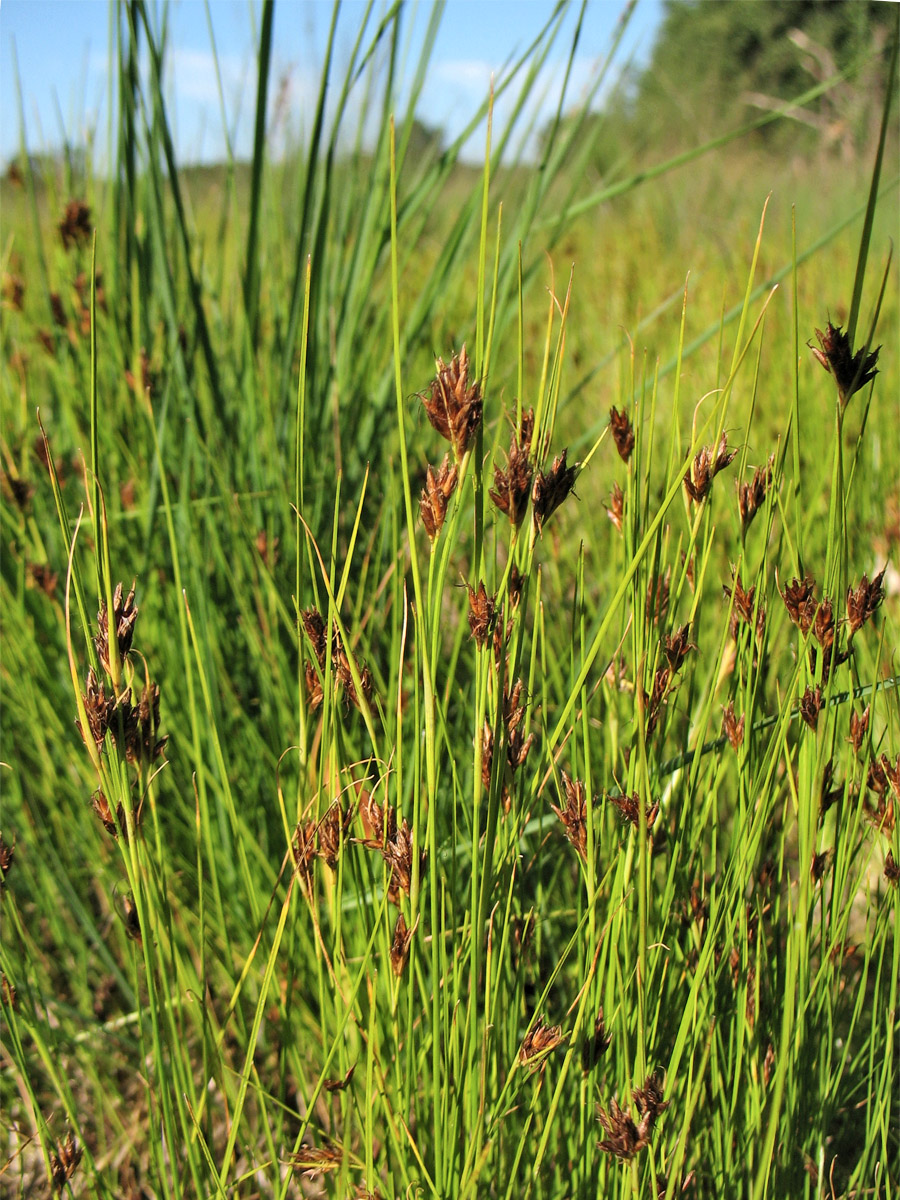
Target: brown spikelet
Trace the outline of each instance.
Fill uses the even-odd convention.
[[[324,669],[327,650],[327,635],[325,622],[320,612],[314,606],[302,611],[300,616],[304,631],[320,668]]]
[[[91,211],[88,205],[78,199],[72,199],[67,202],[63,218],[58,226],[64,248],[67,252],[72,246],[79,246],[91,241],[93,230],[91,223]]]
[[[483,581],[480,581],[477,589],[468,584],[469,607],[468,620],[472,635],[478,647],[482,648],[490,641],[497,617],[496,604],[496,596],[490,596],[487,592]]]
[[[856,589],[848,588],[847,599],[847,616],[849,627],[849,638],[852,639],[855,634],[870,618],[878,609],[884,598],[883,580],[886,567],[869,582],[867,574],[863,574],[861,581]]]
[[[603,1009],[601,1006],[596,1016],[591,1036],[586,1036],[582,1048],[582,1069],[586,1075],[600,1060],[612,1043],[606,1029]]]
[[[58,1144],[55,1152],[51,1154],[51,1171],[54,1184],[61,1193],[74,1174],[81,1160],[83,1152],[77,1141],[70,1132],[67,1132],[65,1141]]]
[[[336,868],[353,814],[352,809],[344,810],[339,801],[335,800],[331,805],[318,825],[318,854],[332,870]]]
[[[737,454],[737,450],[728,451],[726,436],[723,432],[716,450],[704,445],[695,457],[690,469],[684,478],[684,487],[689,498],[695,503],[700,503],[708,496],[715,476],[731,463]]]
[[[848,334],[842,331],[841,326],[834,326],[829,320],[824,333],[817,328],[815,332],[820,347],[807,343],[818,362],[834,377],[841,407],[845,407],[852,395],[874,379],[877,372],[876,365],[880,350],[880,346],[868,354],[865,346],[853,352]]]
[[[409,958],[410,948],[414,932],[408,928],[404,916],[400,913],[395,924],[390,951],[390,958],[392,970],[397,977],[402,977]]]
[[[535,1065],[546,1057],[563,1039],[560,1026],[546,1026],[540,1015],[532,1025],[525,1037],[519,1051],[519,1059],[521,1063]]]
[[[689,641],[690,624],[685,624],[676,630],[674,634],[666,636],[664,640],[664,653],[671,673],[675,674],[679,671],[689,651],[697,651],[697,646]]]
[[[764,501],[773,479],[774,473],[774,454],[771,454],[764,467],[758,467],[755,471],[750,484],[738,483],[738,504],[741,520],[742,530],[746,532]]]
[[[579,464],[567,466],[567,449],[555,457],[551,468],[547,473],[539,472],[535,477],[532,493],[533,519],[538,533],[542,534],[544,525],[549,518],[573,491]]]
[[[610,426],[617,451],[623,462],[628,463],[635,445],[635,437],[632,424],[626,412],[620,412],[613,406],[610,410]]]
[[[802,581],[795,578],[785,588],[781,595],[793,623],[798,626],[804,637],[809,631],[816,616],[817,604],[814,594],[815,582],[811,577],[805,576]]]
[[[455,464],[451,465],[447,454],[437,472],[429,464],[426,474],[426,485],[421,494],[420,505],[420,517],[430,540],[434,542],[443,527],[449,501],[456,487],[458,479],[458,470]]]
[[[565,797],[565,803],[560,807],[551,804],[551,808],[562,824],[567,838],[574,847],[582,861],[587,860],[587,797],[584,783],[573,779],[563,770],[561,776]]]
[[[857,755],[859,754],[868,730],[870,713],[870,706],[867,706],[861,716],[854,711],[851,712],[850,721],[850,735],[848,739]]]
[[[347,1071],[343,1077],[326,1079],[323,1084],[324,1090],[332,1094],[338,1093],[344,1091],[349,1085],[352,1080],[355,1070],[355,1062]]]
[[[451,443],[457,461],[461,460],[471,444],[482,418],[483,402],[480,383],[476,382],[470,385],[468,380],[469,366],[467,351],[464,344],[459,354],[452,357],[448,366],[440,357],[436,361],[436,376],[430,385],[428,394],[422,397],[425,410],[429,420],[438,433]]]
[[[731,637],[736,639],[739,621],[754,629],[756,624],[753,613],[756,590],[755,585],[745,589],[739,572],[734,572],[732,580],[732,586],[723,585],[723,592],[726,598],[733,600],[730,628]]]
[[[533,467],[529,454],[534,420],[533,409],[524,414],[518,437],[513,435],[510,443],[506,471],[494,466],[494,486],[489,492],[491,499],[500,511],[506,514],[512,524],[518,528],[526,514],[533,476]]]
[[[815,732],[817,725],[818,716],[823,704],[822,688],[818,686],[814,689],[807,685],[800,703],[800,714],[804,722]]]
[[[883,872],[885,878],[891,886],[896,887],[900,884],[900,866],[896,861],[892,852],[889,850],[886,855]]]
[[[740,720],[736,719],[733,702],[729,701],[723,708],[723,717],[722,732],[735,752],[743,744],[745,728],[745,717],[742,713]]]
[[[615,807],[622,819],[636,829],[640,827],[641,820],[640,803],[640,795],[635,792],[631,794],[616,794],[608,793],[604,798]],[[655,803],[646,805],[646,827],[648,831],[652,829],[659,813],[659,803]]]
[[[92,809],[97,815],[107,832],[114,838],[118,838],[120,832],[126,843],[128,838],[126,816],[123,804],[119,801],[114,815],[108,800],[102,789],[98,788],[92,798]]]
[[[298,1151],[290,1156],[290,1162],[293,1170],[310,1181],[321,1178],[328,1172],[335,1171],[340,1168],[343,1158],[343,1149],[335,1144],[321,1147],[303,1147]]]

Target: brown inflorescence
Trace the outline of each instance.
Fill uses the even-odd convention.
[[[339,801],[335,800],[331,805],[319,823],[318,830],[318,853],[330,868],[335,869],[354,813],[352,809],[344,810]]]
[[[58,226],[64,248],[67,252],[72,246],[78,246],[90,241],[93,231],[91,223],[91,209],[83,201],[72,199],[67,202],[63,218]]]
[[[497,617],[496,596],[488,595],[483,581],[480,581],[477,590],[470,585],[467,585],[469,604],[468,620],[472,636],[479,648],[483,648],[491,639]]]
[[[883,580],[885,572],[885,568],[869,582],[867,574],[863,574],[861,581],[856,589],[848,588],[846,609],[851,641],[855,634],[873,615],[880,606],[884,598]]]
[[[764,501],[774,476],[774,453],[768,459],[764,467],[758,467],[755,471],[750,484],[738,483],[738,505],[741,518],[742,529],[746,532]]]
[[[436,378],[431,382],[428,395],[422,397],[428,419],[437,432],[450,442],[457,461],[461,460],[471,445],[482,418],[483,402],[481,387],[478,382],[468,384],[469,364],[466,348],[464,344],[459,354],[452,357],[448,366],[440,357],[436,361]]]
[[[402,976],[409,958],[410,948],[414,931],[409,929],[402,913],[400,913],[395,924],[390,951],[390,958],[392,970],[397,977]]]
[[[425,487],[422,491],[420,501],[420,517],[430,540],[434,543],[443,526],[449,501],[458,483],[458,470],[455,464],[451,464],[447,454],[437,471],[429,464],[427,468]]]
[[[800,714],[804,722],[814,731],[816,730],[818,717],[824,702],[821,687],[817,686],[814,690],[811,686],[807,686],[800,702]]]
[[[614,806],[624,821],[636,829],[640,828],[641,809],[639,793],[634,792],[631,795],[607,793],[606,800]],[[646,805],[645,814],[647,832],[651,830],[660,811],[658,802]]]
[[[533,408],[523,412],[518,436],[514,433],[510,442],[506,470],[494,466],[494,486],[488,493],[499,510],[504,513],[515,527],[521,525],[527,509],[534,471],[530,455],[534,424]]]
[[[605,1024],[603,1008],[599,1007],[591,1035],[585,1037],[582,1048],[582,1069],[586,1075],[599,1061],[601,1057],[605,1054],[611,1043]]]
[[[74,1174],[81,1160],[83,1152],[77,1141],[70,1132],[67,1132],[65,1141],[58,1144],[55,1152],[51,1154],[51,1170],[54,1184],[61,1193]]]
[[[622,1110],[614,1097],[608,1113],[601,1108],[598,1113],[599,1120],[607,1135],[598,1148],[623,1161],[628,1161],[648,1145],[656,1119],[670,1104],[663,1099],[663,1089],[657,1075],[653,1073],[646,1078],[643,1088],[633,1090],[632,1099],[638,1113],[639,1123],[635,1122],[628,1112]]]
[[[851,711],[850,720],[849,741],[858,756],[868,730],[870,714],[870,706],[867,706],[861,715],[855,711]]]
[[[690,624],[685,624],[676,630],[674,634],[666,636],[664,640],[664,653],[670,669],[673,674],[679,671],[689,651],[697,651],[697,646],[689,641]]]
[[[632,423],[624,409],[621,413],[613,406],[610,410],[610,426],[617,451],[623,462],[628,463],[635,445],[635,437]]]
[[[723,721],[722,728],[723,736],[726,737],[732,748],[736,751],[743,744],[745,729],[745,715],[736,720],[733,702],[729,701],[723,708]]]
[[[567,449],[555,457],[551,468],[547,473],[538,472],[535,478],[532,493],[533,519],[538,533],[542,534],[544,525],[549,518],[573,491],[579,465],[567,466]]]
[[[561,776],[565,798],[561,808],[551,804],[552,810],[562,823],[566,837],[574,847],[582,860],[586,862],[587,854],[587,796],[584,783],[578,780],[574,780],[563,770]]]
[[[125,661],[131,649],[135,625],[139,611],[134,602],[135,596],[135,588],[133,583],[127,596],[123,596],[123,586],[120,581],[115,588],[113,599],[113,627],[117,645],[119,661]],[[107,606],[105,600],[101,604],[98,614],[98,632],[94,640],[100,664],[107,673],[112,674],[109,656],[109,626]]]
[[[522,1064],[535,1064],[537,1060],[543,1061],[552,1050],[562,1042],[563,1038],[560,1026],[548,1026],[544,1024],[542,1018],[538,1017],[527,1033],[519,1050],[519,1059]]]
[[[695,503],[700,503],[708,496],[715,476],[731,463],[737,454],[736,450],[728,451],[726,436],[723,432],[716,450],[706,445],[699,451],[684,478],[684,487],[689,498]]]
[[[814,595],[815,581],[809,576],[805,576],[802,581],[794,578],[781,594],[791,619],[805,637],[809,631],[815,618],[817,607],[817,602]]]
[[[835,326],[829,321],[824,332],[817,328],[815,332],[819,343],[819,348],[807,343],[816,359],[835,379],[841,407],[845,407],[852,395],[874,379],[877,372],[876,364],[881,347],[869,353],[866,346],[853,352],[848,334],[842,331],[841,326]]]

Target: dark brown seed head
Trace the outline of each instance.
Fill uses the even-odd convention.
[[[414,852],[412,833],[405,817],[392,838],[379,848],[383,858],[391,870],[388,886],[388,896],[392,903],[399,903],[400,890],[409,896],[411,888]],[[424,854],[420,858],[420,867],[424,862]]]
[[[867,706],[863,713],[859,715],[854,711],[851,712],[850,721],[850,735],[848,739],[853,747],[856,754],[858,755],[868,730],[870,713],[870,706]]]
[[[608,517],[620,534],[623,533],[624,509],[624,493],[619,485],[616,481],[613,485],[610,501],[606,508]]]
[[[408,961],[411,943],[414,931],[409,929],[402,913],[400,913],[395,924],[390,951],[390,959],[393,972],[398,977],[402,976]]]
[[[867,354],[865,346],[853,353],[849,336],[829,321],[824,332],[816,328],[816,334],[820,348],[808,344],[818,362],[835,378],[841,407],[845,406],[852,395],[872,380],[878,372],[876,368],[880,347]]]
[[[78,246],[90,241],[93,231],[91,223],[91,211],[88,205],[79,200],[72,199],[67,203],[62,221],[58,225],[64,248],[67,252],[71,246]]]
[[[79,723],[79,727],[86,744],[88,735],[92,737],[98,749],[101,749],[115,709],[115,702],[112,697],[106,698],[105,684],[98,680],[92,666],[88,672],[83,699],[88,721],[89,728],[86,732]]]
[[[362,789],[359,796],[358,810],[366,837],[364,844],[369,848],[381,850],[396,836],[397,830],[396,809],[385,801],[384,807],[379,805],[371,792]]]
[[[816,640],[824,650],[830,651],[834,643],[835,631],[835,624],[832,603],[827,597],[823,597],[823,602],[817,607],[813,630]]]
[[[122,899],[124,925],[127,936],[140,944],[142,940],[142,932],[137,907],[131,895],[127,894]]]
[[[896,887],[900,884],[900,866],[896,861],[892,852],[889,850],[886,855],[883,874],[885,878],[891,886]]]
[[[449,366],[440,357],[436,361],[437,375],[431,384],[428,395],[423,397],[423,403],[429,420],[438,433],[451,443],[457,461],[461,460],[471,444],[482,418],[483,402],[480,383],[476,382],[470,385],[468,379],[469,366],[465,344],[459,354],[452,357]]]
[[[520,1062],[524,1064],[535,1064],[536,1060],[542,1059],[561,1043],[563,1037],[560,1026],[546,1026],[539,1016],[527,1033],[520,1048],[519,1055]]]
[[[335,868],[341,852],[353,814],[352,808],[344,811],[337,799],[332,804],[320,822],[318,828],[319,855],[331,869]]]
[[[83,1152],[76,1140],[69,1131],[64,1142],[58,1143],[56,1152],[51,1155],[51,1170],[55,1186],[62,1192],[68,1182],[74,1174],[81,1160]]]
[[[126,816],[124,807],[121,801],[117,804],[115,816],[107,798],[102,789],[98,789],[92,796],[92,809],[97,815],[106,830],[113,838],[117,838],[120,831],[124,841],[128,839]],[[118,818],[118,829],[116,822]]]
[[[697,646],[689,641],[689,635],[690,627],[688,623],[676,630],[674,634],[666,636],[664,642],[664,653],[672,674],[678,673],[689,651],[697,651]]]
[[[326,1079],[323,1084],[324,1090],[332,1094],[338,1093],[344,1091],[349,1085],[353,1077],[355,1070],[355,1062],[348,1070],[344,1077]]]
[[[815,883],[820,883],[824,876],[829,861],[831,856],[831,851],[827,850],[813,855],[810,866],[810,873],[811,877]]]
[[[614,1097],[608,1112],[602,1108],[598,1108],[598,1118],[607,1136],[598,1145],[599,1149],[622,1161],[628,1161],[648,1145],[649,1140],[646,1134],[642,1134],[628,1112],[622,1110]]]
[[[123,584],[119,582],[115,589],[113,599],[113,627],[117,643],[120,661],[124,661],[131,649],[134,629],[139,610],[134,603],[135,594],[134,581],[128,594],[124,596]],[[98,616],[98,633],[94,640],[100,662],[105,672],[110,673],[109,648],[109,624],[106,602],[102,601]]]
[[[533,519],[538,533],[542,533],[544,524],[573,490],[579,464],[569,467],[566,462],[567,448],[554,458],[550,471],[546,473],[540,472],[536,475],[532,491]]]
[[[800,714],[804,722],[814,731],[817,726],[818,716],[823,704],[823,700],[821,687],[812,688],[808,685],[800,702]]]
[[[607,793],[606,798],[617,810],[622,819],[636,829],[640,828],[640,795],[636,792],[629,795]],[[655,803],[646,805],[646,827],[648,831],[653,827],[659,812],[659,803]]]
[[[437,472],[429,464],[426,475],[426,485],[421,494],[420,505],[420,515],[429,538],[433,543],[439,534],[444,523],[449,501],[456,487],[458,479],[458,468],[451,464],[447,454]]]
[[[635,437],[632,424],[624,409],[621,413],[613,406],[610,410],[610,426],[617,451],[621,459],[627,464],[635,447]]]
[[[596,1016],[592,1035],[585,1038],[582,1048],[582,1068],[586,1075],[599,1061],[601,1057],[605,1054],[611,1043],[611,1039],[608,1035],[605,1025],[603,1008],[601,1007]]]
[[[781,594],[792,622],[799,627],[804,636],[809,632],[815,618],[817,605],[814,594],[815,582],[811,577],[805,576],[802,581],[795,578],[785,588]]]
[[[724,432],[716,449],[704,445],[695,457],[690,469],[684,478],[684,486],[688,496],[694,503],[700,503],[708,496],[715,476],[732,462],[738,450],[728,451],[726,437]]]
[[[774,454],[769,457],[764,467],[756,468],[750,484],[738,483],[738,503],[743,531],[748,529],[757,512],[761,508],[773,479],[774,469]]]
[[[552,810],[562,823],[566,837],[574,847],[582,860],[586,862],[587,836],[587,796],[583,781],[573,780],[565,771],[560,771],[565,796],[560,798],[562,806],[551,805]]]
[[[670,1104],[663,1099],[664,1093],[662,1083],[657,1073],[653,1072],[645,1080],[643,1088],[633,1090],[632,1095],[633,1101],[641,1119],[641,1129],[647,1121],[647,1134],[657,1118]]]
[[[533,467],[529,454],[534,418],[532,409],[523,414],[522,425],[518,438],[514,435],[511,440],[506,470],[494,467],[494,488],[490,489],[490,497],[499,510],[507,515],[512,524],[518,528],[524,518],[527,508],[533,475]]]
[[[723,585],[723,592],[727,599],[733,598],[733,604],[730,629],[732,638],[736,638],[738,624],[741,620],[752,629],[756,628],[753,612],[756,587],[752,586],[747,589],[743,587],[740,573],[735,573],[733,577],[732,586]]]
[[[859,628],[868,621],[884,600],[883,580],[886,567],[869,582],[867,574],[863,575],[859,585],[856,589],[848,588],[847,601],[847,616],[850,629],[849,638],[853,637]]]
[[[478,647],[482,648],[490,641],[497,617],[496,604],[496,596],[489,596],[482,580],[476,589],[467,584],[469,606],[468,621],[472,635]]]
[[[304,664],[304,670],[307,699],[310,708],[313,712],[322,704],[324,696],[322,683],[313,664],[307,660]]]
[[[723,708],[723,717],[722,732],[736,752],[743,742],[745,729],[745,715],[736,720],[733,702],[729,701]]]
[[[327,636],[325,622],[320,612],[314,606],[302,611],[300,616],[304,631],[319,665],[320,669],[324,670],[327,650]]]
[[[652,734],[657,724],[670,687],[671,673],[668,666],[660,666],[654,673],[653,684],[649,694],[643,688],[639,689],[645,715],[646,729],[648,737]]]

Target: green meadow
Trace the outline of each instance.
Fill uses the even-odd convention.
[[[2,181],[2,603],[0,1191],[9,1196],[278,1198],[892,1197],[900,1194],[900,827],[900,277],[893,247],[898,214],[897,39],[869,53],[866,80],[881,80],[870,132],[848,155],[811,139],[791,154],[792,105],[742,115],[724,133],[692,129],[674,106],[643,145],[585,107],[565,107],[541,134],[536,164],[515,155],[542,63],[573,60],[553,12],[542,35],[494,84],[512,116],[488,123],[480,169],[394,108],[403,10],[363,23],[349,61],[329,55],[306,142],[272,162],[259,120],[252,159],[199,168],[178,162],[163,82],[166,42],[153,10],[138,2],[112,11],[118,60],[109,170],[72,151],[53,160],[22,153]],[[271,5],[263,4],[253,97],[271,95]],[[375,144],[349,125],[353,88],[382,116]],[[799,97],[855,96],[852,69]]]

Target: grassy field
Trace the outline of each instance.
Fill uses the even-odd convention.
[[[391,92],[362,33],[356,62],[331,70],[340,110],[355,70],[385,115],[379,145],[364,150],[323,125],[295,158],[190,170],[174,161],[153,23],[135,3],[123,34],[114,173],[3,180],[2,445],[2,1046],[0,1191],[11,1196],[186,1197],[889,1197],[900,1193],[898,1090],[900,703],[900,278],[890,250],[897,219],[897,130],[855,160],[774,161],[750,135],[664,166],[666,154],[595,177],[577,119],[559,123],[538,169],[499,159],[509,130],[496,127],[482,172],[445,153],[405,156],[410,122],[391,123]],[[509,84],[525,107],[535,66],[556,37],[553,21]],[[148,78],[129,70],[139,33],[151,52]],[[270,69],[264,20],[258,70]]]

